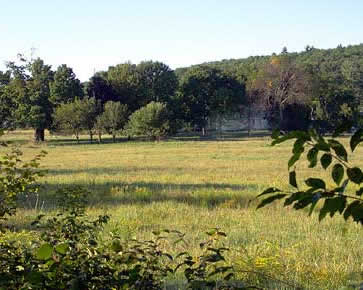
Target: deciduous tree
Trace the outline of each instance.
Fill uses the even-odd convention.
[[[239,111],[239,106],[245,102],[245,89],[244,85],[237,81],[234,77],[226,75],[222,71],[203,66],[192,69],[186,73],[181,81],[180,89],[182,102],[185,112],[185,118],[187,122],[191,122],[195,126],[201,127],[204,133],[208,118],[213,113],[217,113],[222,114],[228,111]]]
[[[169,115],[166,104],[158,102],[152,102],[136,111],[130,116],[129,121],[126,127],[126,131],[131,135],[136,136],[147,136],[151,138],[159,140],[161,136],[165,136],[168,135],[170,129],[169,122]]]
[[[51,100],[54,105],[58,105],[62,103],[66,103],[71,102],[77,97],[81,98],[83,95],[83,93],[80,81],[77,79],[75,74],[71,68],[64,64],[59,66],[56,71],[54,75],[54,80],[50,84],[50,94]]]
[[[108,101],[104,107],[104,111],[100,117],[97,126],[103,126],[104,130],[113,137],[113,142],[117,141],[116,140],[116,136],[125,125],[127,121],[128,113],[128,109],[127,105],[118,102]]]

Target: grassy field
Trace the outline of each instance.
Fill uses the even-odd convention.
[[[309,218],[306,211],[298,212],[282,207],[278,204],[256,211],[256,201],[249,204],[250,200],[267,187],[274,186],[287,189],[287,164],[292,144],[283,144],[277,147],[269,147],[269,137],[239,138],[226,137],[219,140],[207,139],[172,139],[160,142],[125,142],[101,144],[89,144],[85,142],[78,145],[67,137],[47,136],[47,144],[37,145],[30,142],[32,132],[28,131],[9,132],[4,138],[20,145],[26,159],[43,150],[49,153],[41,162],[41,167],[48,170],[48,174],[40,180],[42,187],[38,201],[29,199],[11,222],[20,230],[25,229],[30,220],[40,212],[54,209],[54,192],[65,185],[84,185],[91,192],[88,213],[94,216],[105,213],[111,215],[111,222],[104,231],[117,231],[126,237],[148,238],[155,229],[177,229],[186,233],[187,245],[179,245],[176,250],[183,248],[197,255],[199,251],[199,243],[204,237],[203,233],[210,228],[219,227],[228,234],[225,244],[232,248],[229,258],[237,269],[258,272],[278,280],[312,289],[344,289],[343,286],[360,279],[363,272],[363,229],[351,221],[345,222],[342,217],[327,218],[319,224],[316,214]],[[297,165],[300,178],[314,175],[327,176],[319,170],[308,170],[306,161]],[[363,148],[358,148],[352,159],[353,164],[363,166]],[[262,279],[260,275],[251,275],[251,280]],[[277,282],[278,287],[289,286]]]

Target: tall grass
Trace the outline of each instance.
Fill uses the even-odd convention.
[[[57,189],[66,185],[83,184],[91,193],[88,211],[89,215],[110,214],[112,219],[105,231],[117,231],[125,237],[149,238],[152,230],[168,228],[186,232],[188,244],[176,246],[175,250],[187,250],[196,255],[200,252],[198,245],[207,229],[217,226],[227,233],[226,245],[232,248],[229,257],[244,279],[250,279],[251,283],[264,283],[272,288],[287,288],[297,285],[311,289],[338,289],[362,278],[363,268],[363,229],[351,221],[346,222],[340,217],[329,218],[319,223],[315,214],[310,219],[305,212],[296,212],[290,209],[284,209],[278,204],[256,211],[256,202],[249,203],[262,189],[272,186],[287,188],[287,162],[292,147],[288,144],[271,148],[267,137],[232,140],[181,141],[176,139],[160,142],[122,142],[114,144],[75,144],[70,137],[48,137],[48,143],[41,145],[31,143],[28,131],[8,133],[6,138],[20,144],[26,159],[43,149],[49,153],[40,164],[49,172],[40,182],[42,186],[37,202],[42,204],[42,210],[54,210],[54,194]],[[11,222],[20,230],[26,228],[29,221],[38,214],[39,208],[35,208],[35,201],[28,200],[15,218]],[[299,165],[300,178],[315,175],[326,177],[324,171],[308,169],[304,162]],[[352,163],[363,166],[363,150],[358,148]]]

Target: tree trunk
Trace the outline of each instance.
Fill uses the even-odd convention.
[[[77,144],[79,144],[79,135],[80,134],[76,133]]]
[[[204,125],[202,128],[202,136],[205,136],[206,135],[206,131]]]
[[[248,135],[250,138],[251,134],[251,113],[252,115],[251,110],[251,106],[248,106]]]
[[[113,133],[112,137],[113,139],[113,143],[117,142],[116,141],[115,135]]]
[[[91,131],[89,132],[90,136],[90,142],[93,143],[93,132]]]
[[[279,108],[279,118],[280,116],[279,124],[280,128],[278,129],[282,129],[283,121],[283,106],[280,105]]]
[[[102,142],[102,136],[101,132],[98,132],[98,141],[100,145]]]
[[[45,129],[44,131],[44,129],[36,128],[35,131],[34,138],[35,142],[44,142],[45,139],[44,134]]]

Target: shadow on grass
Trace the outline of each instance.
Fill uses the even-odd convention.
[[[102,142],[100,144],[97,139],[94,139],[91,143],[90,139],[80,139],[78,143],[75,138],[61,138],[46,140],[46,143],[50,146],[74,146],[87,145],[91,145],[110,144],[123,143],[128,141],[126,137],[116,138],[114,143],[112,137],[108,137],[102,138]]]
[[[212,131],[205,136],[202,136],[199,132],[183,133],[179,133],[173,136],[167,137],[162,139],[161,142],[170,141],[184,141],[182,142],[191,141],[233,141],[237,141],[250,140],[256,138],[266,137],[270,136],[270,131],[257,131],[253,132],[249,135],[247,131],[225,132],[221,133],[214,131]],[[64,137],[66,138],[49,139],[46,141],[48,145],[53,146],[66,146],[89,145],[98,145],[100,144],[95,138],[92,143],[89,139],[81,138],[78,144],[76,138]],[[134,143],[143,142],[156,142],[145,137],[134,137],[130,140],[126,137],[117,137],[115,143],[111,137],[102,137],[102,144],[110,144],[130,142]]]
[[[107,182],[102,184],[92,183],[77,183],[64,185],[62,184],[46,184],[42,185],[38,196],[24,196],[19,199],[19,206],[29,209],[53,210],[58,208],[57,197],[57,191],[66,187],[78,186],[82,186],[90,193],[89,198],[89,206],[102,208],[123,205],[147,205],[156,202],[175,202],[199,207],[212,209],[221,205],[238,208],[241,207],[246,207],[252,196],[251,192],[256,192],[259,188],[258,184],[239,185],[216,183],[190,184],[159,183],[149,182],[125,183],[115,182]]]
[[[250,134],[246,131],[228,131],[220,133],[217,131],[210,131],[207,135],[203,136],[194,132],[192,133],[181,133],[176,135],[169,138],[170,140],[187,141],[237,141],[250,140],[256,138],[267,137],[272,134],[268,131],[255,131]]]
[[[47,175],[52,176],[60,176],[82,174],[90,174],[96,176],[108,175],[115,176],[120,176],[128,174],[144,174],[142,173],[148,174],[152,173],[157,174],[164,174],[166,173],[176,175],[180,174],[184,172],[189,172],[194,170],[189,167],[175,167],[167,168],[164,166],[149,166],[145,167],[131,166],[126,167],[122,166],[113,166],[111,167],[96,167],[77,169],[66,168],[64,169],[47,169],[46,171]],[[196,170],[201,170],[197,169],[193,169]]]

